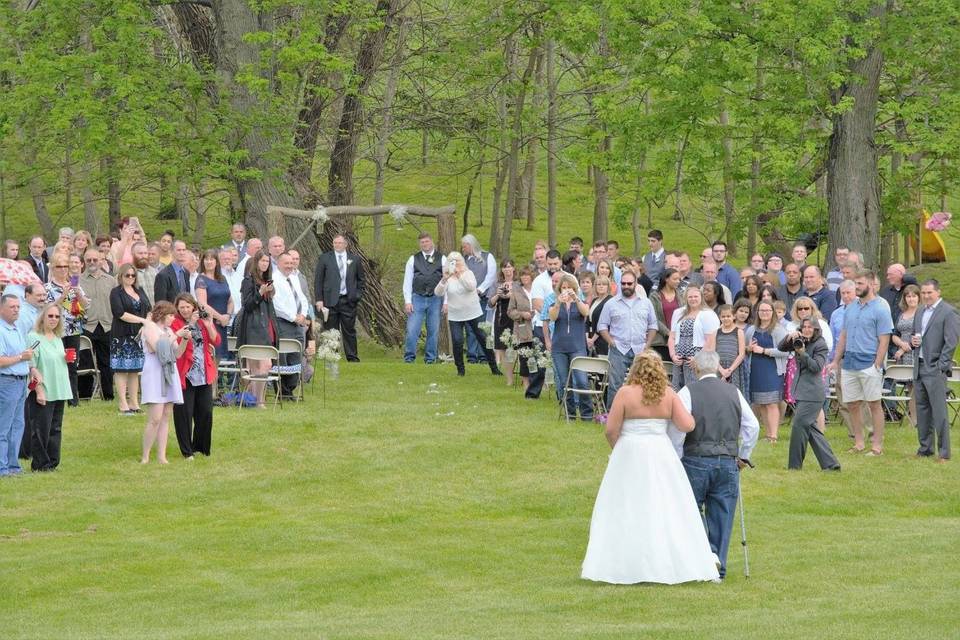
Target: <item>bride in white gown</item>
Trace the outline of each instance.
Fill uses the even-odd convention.
[[[627,584],[644,582],[674,584],[691,581],[711,581],[719,578],[716,556],[712,553],[686,473],[666,432],[669,421],[685,433],[694,429],[694,420],[670,387],[659,355],[648,349],[635,358],[624,385],[616,395],[608,416],[606,436],[613,450],[594,507],[587,550],[582,569],[582,578],[606,583]]]

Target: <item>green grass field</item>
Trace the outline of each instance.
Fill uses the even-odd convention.
[[[915,436],[911,427],[889,427],[886,455],[880,460],[841,454],[842,473],[820,474],[812,457],[803,473],[786,472],[786,427],[778,445],[760,443],[754,456],[758,469],[743,473],[751,576],[745,580],[740,545],[732,547],[726,584],[612,587],[579,580],[592,506],[610,452],[597,425],[557,421],[554,403],[526,401],[475,365],[459,380],[452,365],[406,365],[366,344],[361,365],[341,366],[340,380],[328,381],[324,406],[319,379],[304,404],[271,411],[216,409],[212,458],[180,460],[171,434],[170,466],[138,464],[142,419],[117,417],[114,406],[90,403],[67,413],[61,470],[51,474],[28,474],[0,482],[0,569],[4,578],[0,607],[7,638],[275,638],[744,638],[936,638],[957,637],[960,621],[955,599],[960,590],[960,463],[940,465],[914,460]],[[838,452],[848,447],[844,429],[832,425],[828,434]]]

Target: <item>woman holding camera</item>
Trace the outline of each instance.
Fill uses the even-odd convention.
[[[84,315],[91,302],[79,285],[79,276],[70,276],[70,263],[68,254],[61,252],[55,252],[51,260],[50,281],[45,285],[47,293],[47,301],[58,305],[61,309],[63,324],[63,343],[65,348],[77,350],[79,346],[79,336],[83,335]],[[78,406],[77,381],[77,367],[75,361],[68,364],[72,397],[67,403],[71,406]]]
[[[508,346],[502,339],[503,333],[509,331],[512,335],[513,321],[508,314],[508,309],[512,291],[516,283],[515,279],[516,271],[514,262],[509,259],[504,259],[498,272],[497,285],[492,296],[488,299],[488,304],[494,311],[493,329],[494,333],[494,351],[498,364],[502,364],[506,377],[507,386],[512,386],[514,382],[514,362],[506,362],[506,351]]]
[[[798,374],[794,380],[792,392],[796,402],[794,410],[789,452],[788,468],[798,470],[802,468],[808,442],[823,470],[840,470],[840,465],[827,440],[817,427],[817,419],[823,406],[825,390],[822,374],[829,350],[816,319],[807,318],[800,321],[798,331],[791,332],[777,345],[781,352],[793,352],[798,368]]]
[[[198,302],[190,294],[179,294],[175,300],[176,315],[171,326],[181,342],[187,341],[177,360],[177,368],[184,402],[174,406],[173,412],[175,431],[182,455],[187,459],[192,459],[195,452],[210,456],[213,410],[213,389],[216,381],[217,367],[214,357],[216,346],[220,344],[221,337],[209,314],[200,312]],[[184,328],[188,330],[188,334],[181,333]]]
[[[451,252],[447,257],[447,264],[441,280],[435,288],[435,295],[440,296],[447,295],[447,316],[450,329],[453,354],[459,377],[465,375],[463,351],[466,328],[470,329],[482,348],[493,375],[502,375],[492,350],[486,347],[486,337],[479,326],[484,313],[480,305],[476,280],[473,274],[466,266],[463,256],[458,252]]]
[[[590,312],[589,306],[580,297],[579,284],[574,276],[564,273],[555,288],[555,300],[548,309],[549,320],[554,323],[551,333],[551,354],[554,366],[556,390],[559,398],[563,397],[571,362],[578,356],[586,356],[586,320]],[[567,418],[576,418],[578,402],[581,420],[590,422],[593,418],[593,408],[591,398],[583,394],[573,394],[567,398],[565,410]],[[582,372],[574,372],[571,381],[575,389],[588,389],[586,374]]]

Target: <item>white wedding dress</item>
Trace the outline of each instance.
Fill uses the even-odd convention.
[[[620,437],[614,447],[598,493],[592,517],[589,540],[581,574],[584,579],[617,584],[628,584],[644,582],[673,584],[691,581],[707,581],[719,578],[715,557],[709,545],[703,523],[684,469],[666,432],[668,421],[664,419],[625,419]]]

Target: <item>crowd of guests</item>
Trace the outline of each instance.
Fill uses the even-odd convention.
[[[414,363],[422,330],[426,329],[424,362],[437,362],[440,321],[449,322],[456,373],[466,375],[468,363],[484,363],[511,386],[519,376],[525,398],[538,399],[551,369],[558,400],[565,397],[567,417],[593,421],[594,404],[586,394],[564,393],[567,384],[582,391],[591,385],[587,375],[570,367],[577,356],[595,356],[609,360],[608,400],[616,394],[636,356],[651,348],[666,362],[676,391],[697,379],[692,363],[700,351],[718,354],[718,376],[738,388],[760,418],[768,441],[777,442],[780,422],[789,406],[794,418],[790,467],[800,467],[809,441],[823,468],[839,468],[823,437],[828,389],[835,388],[855,452],[883,455],[884,366],[890,361],[914,367],[910,418],[921,440],[918,455],[950,458],[946,411],[946,383],[958,337],[956,311],[942,300],[936,279],[919,284],[897,263],[887,268],[885,285],[863,266],[863,256],[844,247],[836,248],[832,272],[809,263],[806,245],[794,245],[789,260],[777,253],[752,255],[743,269],[731,265],[723,241],[702,250],[696,269],[686,251],[666,251],[660,230],[648,232],[649,252],[634,258],[619,255],[619,243],[599,241],[588,247],[576,236],[563,253],[538,241],[529,261],[497,260],[469,233],[461,239],[461,251],[441,255],[429,234],[419,236],[419,250],[405,262],[403,289],[407,327],[403,360]],[[3,257],[28,263],[37,280],[24,286],[7,285],[0,307],[0,475],[20,473],[19,458],[29,458],[35,471],[57,468],[64,409],[93,394],[93,379],[76,375],[96,362],[103,398],[116,402],[120,416],[145,415],[142,460],[166,462],[166,444],[171,416],[181,456],[210,455],[219,361],[228,356],[228,344],[277,346],[281,338],[299,341],[302,355],[313,355],[318,330],[339,329],[347,361],[359,361],[355,323],[365,284],[361,261],[339,234],[317,263],[312,285],[300,269],[300,255],[278,235],[264,242],[234,224],[229,243],[197,253],[170,232],[150,242],[136,218],[124,219],[113,237],[96,237],[64,227],[51,247],[39,235],[30,239],[24,256],[17,241],[6,240]],[[300,366],[300,374],[281,374],[280,396],[294,400],[297,385],[310,378],[309,364],[299,353],[281,356],[281,371]],[[249,360],[247,368],[262,379],[273,368],[272,360]],[[250,388],[258,407],[265,407],[266,383],[255,378]],[[82,335],[93,348],[80,350]]]
[[[347,361],[357,361],[355,321],[357,304],[364,289],[363,268],[342,235],[333,240],[333,250],[322,255],[311,284],[300,270],[300,254],[277,235],[265,243],[248,235],[244,224],[232,225],[230,242],[196,253],[170,231],[150,242],[137,218],[124,218],[112,236],[93,237],[87,231],[62,228],[50,247],[40,235],[30,239],[23,255],[16,240],[6,240],[3,257],[29,265],[36,278],[26,284],[7,284],[0,298],[0,476],[21,473],[20,459],[29,459],[32,471],[57,469],[65,409],[95,395],[95,376],[78,376],[78,370],[99,369],[99,390],[105,400],[116,402],[120,417],[145,416],[141,461],[147,463],[154,452],[159,463],[167,463],[166,448],[171,417],[182,457],[210,456],[214,409],[218,401],[218,364],[228,356],[229,335],[235,337],[237,348],[247,345],[279,346],[281,338],[299,341],[299,352],[244,363],[256,377],[278,366],[282,399],[295,400],[297,387],[311,378],[310,360],[316,349],[316,333],[332,327],[340,331]],[[249,389],[258,408],[265,408],[265,383],[255,379]]]
[[[569,375],[572,359],[582,355],[609,360],[608,399],[614,398],[636,356],[651,348],[668,364],[675,391],[697,380],[692,364],[698,352],[715,352],[719,359],[718,377],[738,387],[761,421],[767,442],[777,443],[781,418],[793,411],[789,467],[800,468],[809,442],[823,469],[840,469],[823,435],[833,388],[853,442],[849,452],[883,456],[885,369],[889,362],[913,366],[915,401],[911,401],[910,422],[918,428],[919,456],[951,457],[946,414],[946,379],[951,373],[960,323],[955,309],[940,299],[940,285],[934,278],[919,284],[899,263],[887,267],[885,284],[863,265],[863,255],[846,247],[836,248],[831,272],[809,263],[807,246],[797,243],[788,259],[778,253],[754,254],[740,270],[727,261],[727,246],[721,240],[702,250],[697,269],[686,251],[666,251],[662,231],[649,231],[649,251],[636,259],[621,256],[617,242],[598,241],[588,248],[575,236],[564,253],[537,242],[529,262],[495,261],[470,234],[461,239],[462,252],[440,255],[429,234],[420,234],[420,250],[407,260],[403,291],[408,317],[404,361],[414,363],[421,329],[426,325],[425,363],[437,361],[437,337],[442,313],[447,314],[458,375],[464,375],[466,362],[487,362],[495,376],[504,372],[509,386],[519,374],[526,399],[541,396],[547,363],[552,366],[557,399],[566,399],[566,417],[593,420],[594,405],[587,394],[564,394],[566,384],[581,390],[588,389],[588,374],[578,370]],[[465,330],[480,347],[463,349]]]

